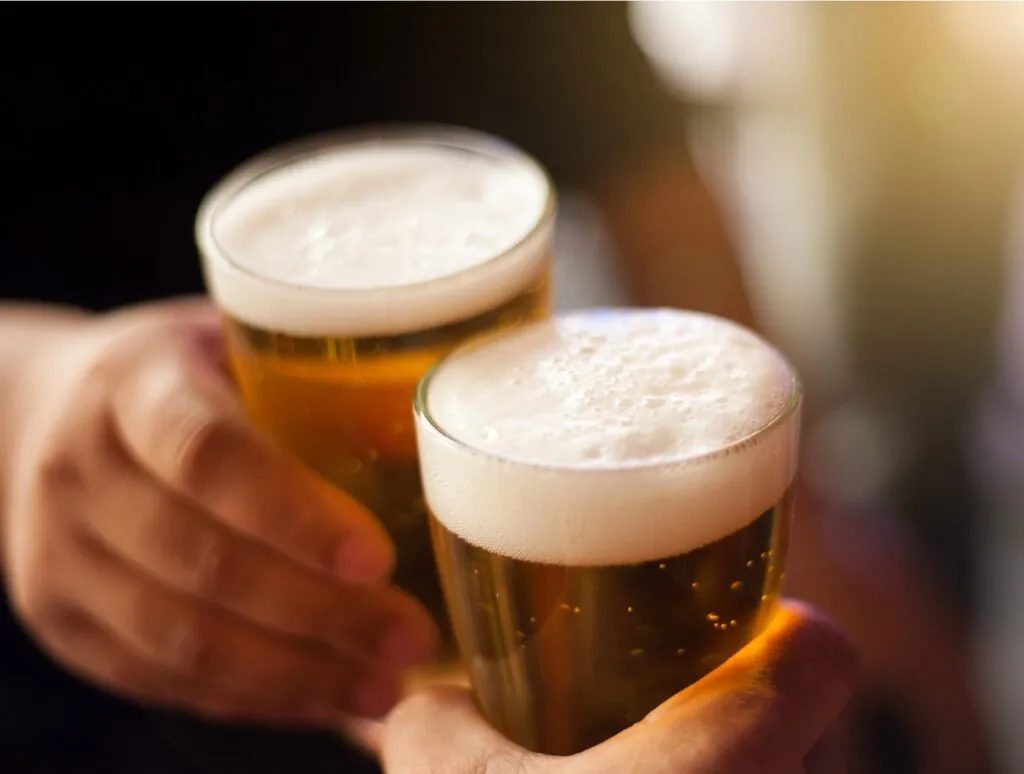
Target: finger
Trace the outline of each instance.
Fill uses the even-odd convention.
[[[155,668],[128,651],[89,617],[66,606],[50,606],[46,626],[38,628],[37,635],[45,649],[74,674],[121,696],[147,704],[175,705],[180,697],[167,673]]]
[[[274,636],[228,614],[152,582],[101,547],[96,544],[73,555],[67,577],[90,579],[74,589],[74,598],[85,611],[142,660],[212,690],[251,696],[258,700],[330,716],[342,713],[378,717],[393,706],[399,691],[397,675],[369,663],[309,646],[297,640]]]
[[[804,759],[804,774],[845,774],[847,770],[845,752],[840,736],[833,731],[829,731],[822,738],[808,753]]]
[[[641,722],[592,751],[594,758],[587,763],[613,766],[627,760],[660,761],[659,765],[697,772],[757,771],[758,762],[797,766],[835,720],[852,695],[856,679],[856,657],[846,638],[824,615],[797,603],[785,602],[765,632],[716,670],[656,709]]]
[[[345,587],[322,574],[309,571],[261,545],[224,528],[186,500],[177,497],[146,476],[125,457],[112,450],[106,456],[110,461],[104,473],[111,497],[96,504],[89,515],[89,524],[111,550],[160,582],[213,603],[267,629],[290,636],[319,641],[343,653],[382,660],[396,670],[429,660],[437,646],[436,628],[428,613],[408,595],[394,588]]]
[[[453,772],[452,763],[458,763],[457,771],[486,771],[490,774],[525,774],[537,757],[506,739],[489,725],[478,712],[468,691],[455,689],[446,689],[414,694],[397,705],[387,719],[381,737],[383,767],[385,771],[403,772],[408,771]]]
[[[386,577],[394,561],[394,551],[386,532],[359,504],[312,473],[291,456],[279,450],[250,424],[234,393],[204,361],[194,345],[181,337],[169,336],[151,348],[150,360],[115,390],[112,409],[116,427],[130,453],[157,478],[221,520],[224,524],[313,568],[328,571],[354,583],[376,583]]]
[[[323,726],[325,721],[315,715],[304,714],[292,708],[257,702],[253,698],[225,693],[211,693],[209,686],[199,686],[180,675],[175,675],[142,660],[87,616],[64,607],[58,621],[51,621],[43,638],[45,649],[74,674],[115,694],[145,705],[187,710],[213,720],[251,723]]]

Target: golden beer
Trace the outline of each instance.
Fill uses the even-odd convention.
[[[717,318],[683,312],[624,310],[567,315],[465,346],[446,358],[422,381],[415,404],[419,447],[435,547],[456,636],[480,705],[493,724],[520,745],[548,754],[570,754],[592,746],[642,719],[654,707],[721,664],[764,628],[779,600],[793,500],[800,396],[795,374],[780,355],[749,331]]]
[[[554,211],[552,190],[543,171],[532,159],[492,138],[457,130],[425,130],[315,140],[256,159],[229,176],[204,202],[196,226],[209,290],[224,313],[231,366],[253,420],[285,448],[360,501],[380,519],[397,544],[396,582],[420,598],[442,624],[446,619],[432,551],[418,468],[411,408],[416,382],[439,357],[470,337],[545,317],[549,312],[549,270]]]

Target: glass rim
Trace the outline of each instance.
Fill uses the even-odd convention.
[[[785,423],[802,408],[804,394],[802,382],[792,363],[782,352],[759,333],[745,326],[720,316],[689,310],[673,310],[687,314],[724,321],[753,335],[767,347],[779,361],[790,378],[789,391],[784,404],[778,412],[762,424],[742,437],[714,449],[660,460],[604,467],[570,464],[533,462],[484,450],[450,433],[432,415],[429,408],[429,393],[434,376],[451,360],[471,349],[526,329],[554,323],[566,315],[621,311],[641,307],[597,307],[568,311],[509,330],[491,332],[462,343],[444,355],[428,368],[418,382],[413,396],[413,413],[417,426],[422,423],[446,444],[471,455],[534,470],[565,472],[581,475],[608,475],[676,469],[716,458],[753,442]]]
[[[384,290],[408,290],[425,289],[456,277],[471,277],[518,252],[552,225],[556,216],[557,196],[554,183],[548,171],[536,158],[513,143],[493,134],[455,125],[399,122],[367,125],[318,133],[273,146],[248,158],[225,175],[203,196],[195,215],[194,238],[203,262],[219,260],[232,270],[261,283],[295,292],[343,297],[379,293]],[[288,167],[340,149],[390,142],[446,148],[492,158],[515,159],[538,174],[544,186],[544,203],[536,222],[510,246],[481,262],[452,274],[395,286],[359,288],[329,288],[290,282],[255,271],[239,263],[235,255],[221,244],[215,232],[218,219],[238,195],[266,176]]]

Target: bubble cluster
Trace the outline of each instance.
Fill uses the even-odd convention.
[[[538,245],[522,243],[543,222],[550,192],[543,172],[528,158],[509,151],[500,154],[407,140],[383,140],[333,148],[264,172],[220,202],[215,192],[200,215],[198,235],[211,288],[228,312],[254,325],[297,335],[384,335],[443,324],[508,299],[537,273]]]
[[[441,364],[428,385],[426,417],[417,418],[426,500],[445,526],[471,543],[514,558],[582,565],[648,561],[692,550],[743,527],[780,500],[795,474],[798,412],[788,410],[796,398],[796,380],[786,361],[759,337],[741,327],[715,317],[670,310],[616,310],[567,315],[465,348]]]

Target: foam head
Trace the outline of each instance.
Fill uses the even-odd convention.
[[[532,159],[507,146],[472,133],[452,132],[342,142],[254,161],[227,178],[203,203],[196,223],[209,288],[226,314],[254,326],[299,336],[385,335],[426,329],[468,318],[501,304],[536,279],[543,266],[550,237],[552,207],[550,186],[543,171]]]
[[[780,354],[752,332],[717,317],[670,310],[603,310],[566,315],[469,344],[442,361],[421,385],[415,414],[426,498],[431,510],[448,529],[474,545],[516,559],[576,566],[631,564],[682,554],[738,531],[779,502],[795,477],[800,393],[794,372]]]

